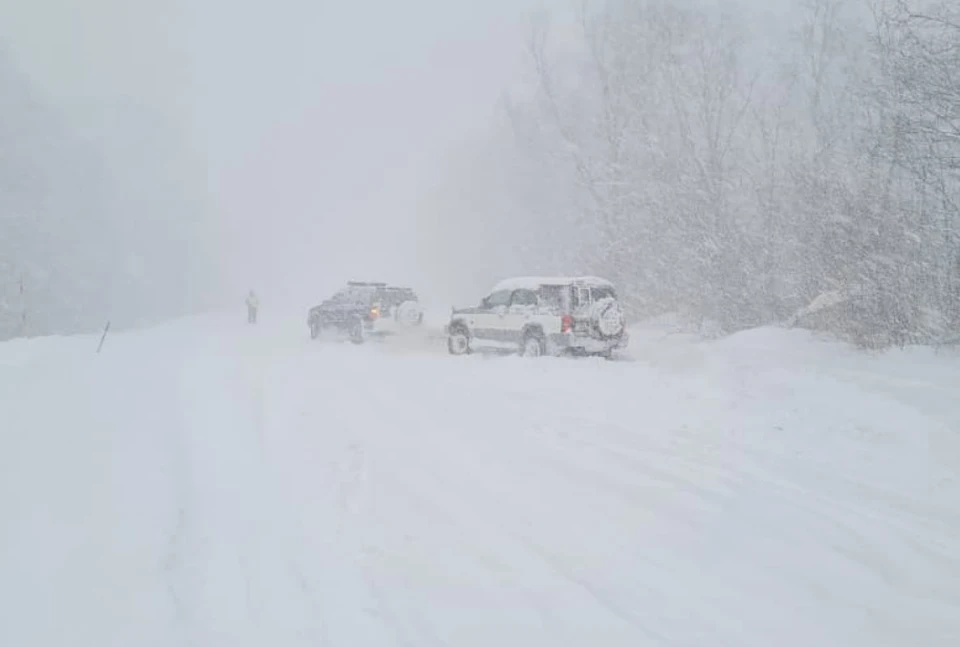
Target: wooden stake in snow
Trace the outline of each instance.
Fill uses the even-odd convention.
[[[97,349],[97,353],[100,353],[104,343],[105,339],[110,328],[110,321],[107,321],[104,329]]]

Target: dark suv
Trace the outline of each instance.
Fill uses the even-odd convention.
[[[372,336],[382,336],[395,333],[403,329],[420,325],[423,321],[423,311],[416,293],[410,288],[391,286],[385,283],[350,281],[347,285],[321,304],[310,309],[307,322],[310,330],[311,338],[315,339],[328,330],[347,335],[356,343],[362,343]]]

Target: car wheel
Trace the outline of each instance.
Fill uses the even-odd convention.
[[[607,298],[599,301],[595,303],[592,309],[591,317],[593,321],[593,325],[603,338],[608,339],[615,337],[623,331],[624,325],[623,312],[618,302],[613,299]]]
[[[319,320],[312,320],[310,324],[310,335],[311,339],[317,339],[321,332],[321,326]]]
[[[470,340],[467,331],[462,328],[456,328],[450,331],[448,338],[448,352],[452,355],[464,355],[470,353]]]
[[[521,356],[526,357],[533,358],[542,356],[544,353],[544,342],[542,337],[534,333],[526,335],[521,346]]]

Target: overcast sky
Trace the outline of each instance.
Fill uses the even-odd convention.
[[[210,234],[204,251],[225,278],[223,290],[232,295],[254,285],[269,299],[302,305],[349,277],[415,282],[426,293],[430,279],[443,271],[417,241],[438,242],[423,232],[422,206],[430,201],[428,186],[444,173],[443,163],[462,139],[485,135],[501,90],[518,75],[533,13],[546,7],[554,16],[570,11],[578,0],[119,0],[0,0],[0,39],[21,69],[69,119],[102,123],[122,105],[154,113],[171,127],[191,155],[190,179],[203,189]],[[742,0],[764,10],[752,16],[755,30],[783,20],[772,8],[789,0]]]
[[[159,114],[176,128],[199,161],[217,237],[210,249],[239,288],[248,284],[289,298],[313,291],[311,273],[340,280],[344,275],[417,276],[412,251],[420,182],[434,174],[444,149],[488,126],[499,92],[512,77],[521,56],[529,17],[542,0],[167,0],[163,2],[140,0],[0,0],[0,37],[19,66],[66,115],[92,119],[120,104],[132,104]]]

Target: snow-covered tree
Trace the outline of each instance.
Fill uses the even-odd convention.
[[[958,189],[960,106],[955,70],[960,68],[960,23],[951,2],[885,0],[871,12],[852,0],[796,0],[775,30],[758,22],[759,15],[737,3],[658,0],[587,0],[573,26],[558,29],[542,16],[533,26],[529,41],[528,82],[508,94],[505,113],[515,147],[496,161],[512,180],[504,185],[514,206],[512,229],[525,235],[523,262],[538,267],[548,265],[551,254],[569,270],[598,272],[617,282],[636,316],[676,311],[718,322],[724,331],[781,321],[825,327],[872,346],[942,338],[958,328]],[[548,244],[535,245],[537,231]]]
[[[173,136],[159,123],[111,115],[100,129],[80,129],[76,120],[45,102],[0,48],[0,340],[15,336],[63,333],[96,330],[108,319],[121,326],[186,311],[191,289],[205,278],[193,271],[195,234],[190,228],[201,208],[190,197],[197,194],[183,182],[184,172]]]

